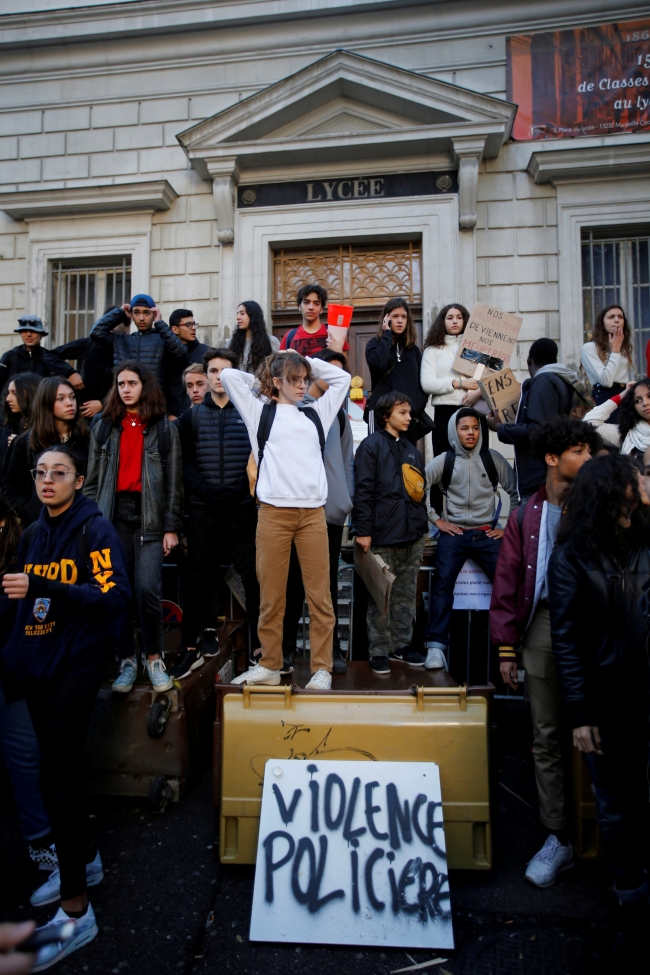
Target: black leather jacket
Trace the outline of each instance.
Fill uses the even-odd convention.
[[[603,554],[598,565],[564,545],[555,549],[549,561],[548,584],[553,650],[561,690],[572,728],[590,725],[601,727],[624,721],[636,710],[647,707],[648,693],[647,619],[641,604],[643,587],[650,579],[650,549],[647,538],[640,538],[622,562]]]
[[[170,448],[165,468],[163,469],[158,443],[158,425],[154,422],[149,424],[145,432],[145,447],[143,455],[142,484],[142,541],[160,540],[165,532],[178,532],[182,527],[181,517],[183,502],[180,437],[173,423],[169,425],[170,439]],[[113,427],[104,445],[100,449],[97,438],[101,424],[96,422],[91,431],[87,477],[83,489],[84,494],[96,501],[102,515],[112,521],[119,464],[119,452],[122,429],[121,425]]]

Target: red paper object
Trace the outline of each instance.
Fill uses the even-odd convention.
[[[333,326],[347,329],[350,325],[351,319],[355,307],[350,305],[329,304],[327,309],[328,317],[328,326]]]

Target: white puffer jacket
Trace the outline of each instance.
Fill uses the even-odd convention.
[[[421,387],[427,394],[431,394],[431,403],[434,407],[438,405],[452,405],[461,406],[466,390],[452,388],[452,382],[460,377],[458,373],[452,370],[452,364],[456,355],[461,336],[446,335],[444,345],[440,347],[428,347],[422,353],[421,376]]]

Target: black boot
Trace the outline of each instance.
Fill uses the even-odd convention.
[[[333,652],[333,660],[332,673],[337,674],[342,674],[347,672],[347,659],[344,653],[339,649],[335,649]]]

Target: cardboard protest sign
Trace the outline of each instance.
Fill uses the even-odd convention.
[[[478,382],[484,399],[493,411],[498,411],[503,422],[514,422],[515,420],[521,394],[521,387],[510,367],[495,373],[484,373],[482,378]]]
[[[390,571],[388,566],[380,556],[369,551],[365,553],[360,545],[355,543],[353,549],[354,567],[359,574],[380,611],[387,615],[389,606],[392,587],[396,577]]]
[[[436,763],[270,760],[265,769],[250,936],[251,941],[283,941],[309,943],[374,945],[431,948],[454,948],[439,775]]]
[[[498,372],[508,365],[512,356],[523,320],[518,316],[481,303],[476,303],[473,307],[459,345],[457,354],[451,368],[461,374],[478,380],[486,369],[492,372]]]
[[[453,597],[453,610],[489,610],[492,590],[492,585],[489,579],[478,564],[469,558],[464,564],[456,580]]]

